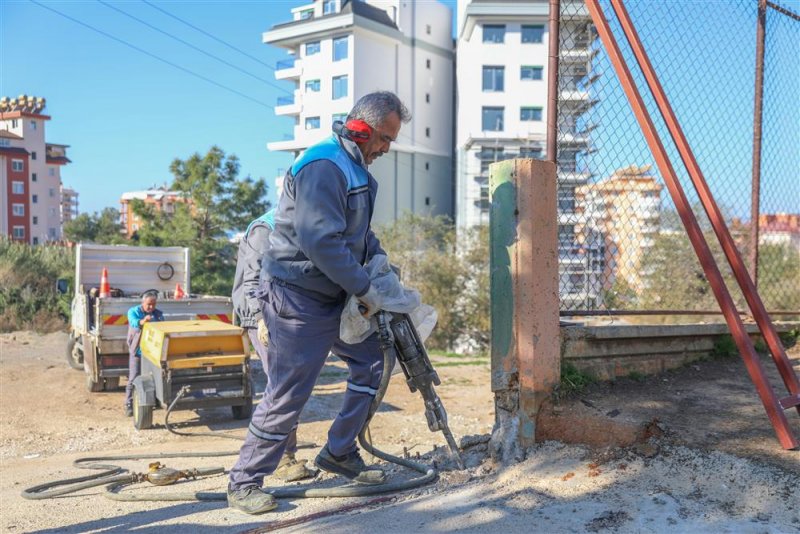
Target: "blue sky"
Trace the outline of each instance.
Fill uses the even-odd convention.
[[[291,84],[274,80],[274,64],[287,56],[285,51],[261,43],[261,34],[276,24],[290,20],[290,8],[307,3],[295,1],[243,2],[167,2],[152,0],[155,6],[199,28],[256,58],[249,58],[141,1],[109,2],[113,9],[93,0],[79,2],[38,0],[44,7],[27,0],[0,0],[0,95],[15,97],[22,93],[45,97],[51,121],[47,125],[47,141],[70,145],[68,154],[73,163],[63,169],[63,183],[80,191],[80,211],[95,212],[107,206],[117,207],[120,193],[170,182],[169,166],[174,157],[184,158],[215,145],[240,157],[241,175],[266,178],[272,199],[276,173],[291,164],[291,156],[283,152],[269,153],[265,142],[282,139],[292,131],[292,119],[274,116],[272,108],[279,96],[290,94]],[[85,24],[245,95],[248,99],[178,69],[88,28]],[[189,47],[117,11],[123,11],[236,67],[231,67]],[[68,20],[54,9],[75,20]]]

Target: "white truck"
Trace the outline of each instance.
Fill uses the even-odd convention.
[[[233,318],[231,297],[197,295],[191,294],[191,286],[188,247],[145,247],[114,245],[101,245],[82,243],[76,246],[75,290],[71,308],[70,336],[67,349],[67,360],[72,368],[86,371],[86,388],[91,392],[116,389],[119,385],[119,377],[128,375],[127,313],[130,308],[141,303],[141,295],[150,290],[158,292],[157,308],[163,312],[165,320],[211,319],[231,323]],[[106,268],[112,296],[100,298],[99,293],[102,271]],[[178,283],[187,296],[179,299],[173,298]],[[67,291],[64,282],[59,280],[59,290]]]

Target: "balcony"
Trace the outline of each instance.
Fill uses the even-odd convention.
[[[293,115],[298,115],[300,112],[302,107],[299,101],[293,96],[282,96],[277,98],[276,106],[274,110],[276,115],[282,116]]]
[[[277,61],[275,69],[275,78],[278,80],[286,80],[299,78],[303,71],[302,67],[299,61],[294,58],[290,58],[285,60]]]

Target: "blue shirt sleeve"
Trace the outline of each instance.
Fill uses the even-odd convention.
[[[128,321],[129,327],[137,330],[141,328],[139,323],[145,316],[145,315],[141,307],[137,305],[129,309],[127,316],[128,316]]]

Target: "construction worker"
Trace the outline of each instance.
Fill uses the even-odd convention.
[[[125,415],[129,417],[133,415],[132,402],[133,381],[141,372],[141,356],[140,341],[142,329],[147,322],[164,320],[162,312],[156,308],[158,294],[154,291],[149,291],[143,294],[141,304],[128,309],[128,330],[127,341],[129,352],[129,372],[124,405]]]
[[[245,329],[253,347],[258,355],[266,373],[267,361],[268,332],[262,314],[259,299],[254,295],[259,286],[262,258],[269,245],[269,236],[274,225],[274,210],[270,210],[250,223],[239,243],[235,276],[233,285],[232,296],[234,311],[238,319],[238,324]],[[286,449],[275,472],[276,476],[285,481],[295,481],[316,476],[316,471],[307,467],[305,460],[296,460],[297,443],[296,428],[291,431],[287,440]]]
[[[381,297],[372,285],[364,266],[375,254],[385,254],[370,227],[378,184],[366,168],[377,158],[386,153],[411,115],[396,95],[389,92],[377,92],[360,97],[344,123],[335,122],[333,136],[307,149],[293,164],[285,178],[283,191],[275,213],[269,248],[263,258],[259,292],[262,314],[269,332],[266,391],[253,416],[236,465],[231,469],[227,496],[230,507],[255,515],[276,508],[275,497],[261,490],[264,477],[274,472],[330,351],[347,363],[349,374],[343,404],[328,433],[328,441],[315,460],[317,467],[364,484],[384,484],[385,472],[374,466],[366,466],[354,442],[365,422],[381,378],[383,363],[377,334],[356,345],[345,345],[339,338],[340,317],[348,295],[356,295],[369,317],[381,309]]]

